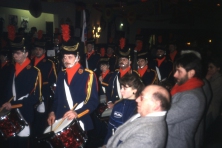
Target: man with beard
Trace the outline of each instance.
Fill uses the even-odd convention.
[[[176,80],[176,85],[171,89],[172,100],[171,107],[167,114],[167,118],[166,119],[168,127],[168,133],[167,148],[177,147],[178,148],[194,148],[195,146],[194,140],[195,134],[202,118],[203,118],[206,102],[204,93],[202,87],[204,84],[202,80],[202,71],[201,67],[202,67],[201,61],[195,54],[191,53],[187,53],[182,55],[175,63],[175,70],[174,76]]]
[[[41,87],[39,86],[41,82],[41,75],[39,70],[33,66],[32,66],[30,62],[32,62],[27,58],[28,56],[28,51],[27,51],[25,46],[24,45],[24,39],[23,37],[22,41],[16,38],[12,43],[11,41],[11,45],[10,49],[11,49],[13,53],[12,55],[15,62],[15,64],[14,68],[10,74],[9,77],[10,78],[7,87],[7,96],[5,100],[6,103],[2,105],[2,108],[4,108],[11,111],[11,112],[16,110],[21,117],[21,120],[24,120],[26,124],[23,130],[22,130],[17,134],[15,133],[16,136],[14,138],[13,136],[8,139],[10,148],[28,148],[29,146],[29,137],[31,137],[32,131],[30,131],[30,124],[31,126],[34,118],[34,107],[41,99]],[[14,104],[22,104],[22,107],[17,109],[12,109],[12,105],[16,105]],[[14,95],[14,98],[11,100],[11,99]],[[11,125],[6,125],[9,126]]]
[[[134,73],[138,74],[137,72],[132,70],[131,68],[130,53],[130,49],[126,50],[126,49],[123,51],[119,51],[119,69],[115,70],[115,71],[112,75],[108,83],[107,91],[106,96],[107,94],[108,108],[113,108],[115,102],[122,98],[122,96],[120,92],[120,88],[119,79],[125,75],[127,73]]]
[[[170,80],[174,79],[172,77],[173,64],[171,60],[167,59],[166,54],[166,46],[161,44],[155,46],[156,52],[156,59],[154,61],[154,67],[156,70],[158,76],[159,82],[161,82],[166,80]]]
[[[98,86],[95,74],[90,69],[85,69],[81,66],[79,62],[80,58],[79,53],[80,50],[84,50],[83,46],[81,46],[81,43],[77,42],[72,38],[67,40],[67,38],[63,38],[64,40],[61,51],[63,56],[63,63],[66,69],[59,72],[56,85],[55,95],[53,103],[51,112],[49,114],[48,120],[48,124],[51,125],[55,122],[55,120],[63,118],[63,119],[72,120],[78,117],[80,122],[83,130],[86,131],[93,129],[93,124],[90,115],[96,108],[98,104]],[[78,116],[82,114],[81,118]]]

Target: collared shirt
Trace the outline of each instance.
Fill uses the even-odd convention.
[[[166,111],[161,111],[159,112],[154,112],[147,115],[145,116],[162,116],[166,115]],[[138,113],[131,119],[131,122],[140,117],[142,116]]]

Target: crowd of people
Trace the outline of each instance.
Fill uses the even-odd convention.
[[[88,148],[100,147],[105,148],[133,148],[137,147],[146,148],[174,148],[203,148],[205,134],[214,124],[221,113],[222,96],[220,90],[222,83],[222,77],[220,72],[221,62],[217,57],[212,57],[204,61],[202,53],[194,50],[180,50],[175,41],[167,44],[157,43],[150,49],[144,47],[142,35],[136,36],[136,42],[134,46],[120,46],[110,43],[103,47],[97,46],[94,39],[88,38],[85,44],[79,40],[67,34],[62,34],[62,42],[60,38],[53,39],[45,38],[34,26],[31,38],[27,39],[20,34],[13,40],[9,40],[8,44],[0,50],[0,113],[1,117],[0,124],[0,130],[1,134],[0,143],[4,148],[13,148],[64,147],[72,148],[82,146]],[[60,27],[63,33],[69,32],[69,24],[64,24]],[[84,133],[83,140],[78,141],[76,137],[78,133]],[[19,128],[15,128],[8,124],[19,124]],[[70,129],[74,131],[74,124],[77,131],[67,134]],[[22,122],[17,121],[18,117]],[[46,129],[51,129],[46,133]],[[54,131],[53,136],[50,134]]]

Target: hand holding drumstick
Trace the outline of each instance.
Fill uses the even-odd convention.
[[[7,108],[5,109],[9,110],[11,109],[11,103],[9,103],[13,100],[14,96],[8,101],[9,102],[4,103],[0,109],[0,113],[3,109],[3,108]]]

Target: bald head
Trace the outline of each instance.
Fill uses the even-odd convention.
[[[168,91],[164,87],[156,85],[150,85],[146,87],[145,88],[141,94],[136,100],[138,104],[138,114],[139,112],[141,116],[145,116],[153,112],[165,111],[169,109],[170,107],[170,95]]]

